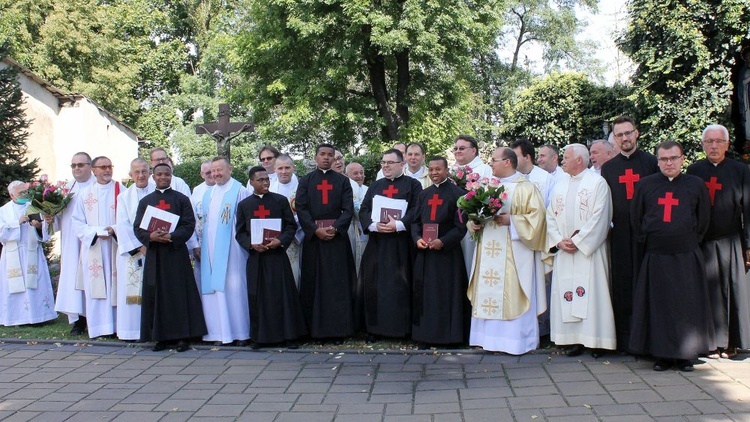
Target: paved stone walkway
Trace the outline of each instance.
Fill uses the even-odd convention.
[[[693,373],[651,371],[651,363],[624,356],[609,356],[595,360],[587,355],[575,359],[543,353],[516,357],[475,352],[427,354],[421,353],[332,353],[315,351],[263,352],[230,348],[193,350],[179,354],[172,351],[155,353],[147,349],[109,345],[0,343],[0,418],[5,421],[180,421],[184,420],[305,421],[579,421],[705,420],[710,421],[750,420],[750,357],[741,361],[717,360],[699,364]]]

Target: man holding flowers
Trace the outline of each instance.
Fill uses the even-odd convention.
[[[467,227],[477,241],[472,268],[468,293],[472,306],[470,345],[482,346],[486,350],[499,351],[517,355],[525,353],[536,348],[539,342],[537,316],[546,310],[543,267],[537,251],[543,250],[545,244],[546,228],[544,201],[538,189],[516,170],[518,160],[514,151],[500,146],[492,154],[491,165],[495,179],[484,178],[466,184],[469,191],[459,202],[459,207],[471,215]],[[492,209],[475,209],[478,213],[466,208],[473,198],[482,198],[481,203]]]

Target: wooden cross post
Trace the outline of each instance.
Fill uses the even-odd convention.
[[[244,132],[254,132],[254,125],[250,122],[230,122],[230,113],[228,104],[219,104],[218,122],[205,123],[195,126],[196,134],[205,134],[211,136],[217,143],[217,155],[230,158],[230,141]]]

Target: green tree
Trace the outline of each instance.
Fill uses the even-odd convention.
[[[27,181],[31,180],[37,172],[37,164],[35,160],[29,162],[26,158],[26,141],[28,134],[29,123],[25,118],[22,108],[23,99],[19,83],[17,79],[17,70],[11,67],[0,68],[0,187],[0,203],[4,204],[10,199],[6,188],[13,180]],[[4,47],[0,47],[0,59],[6,56]]]
[[[702,128],[711,123],[725,124],[732,131],[729,111],[732,86],[730,71],[737,58],[742,40],[750,40],[750,4],[745,0],[669,0],[658,2],[634,0],[630,4],[630,22],[627,30],[620,40],[620,45],[638,67],[633,78],[634,92],[632,96],[639,112],[642,142],[651,147],[665,140],[680,140],[686,148],[689,157],[695,157]]]
[[[253,104],[253,116],[263,136],[276,136],[308,149],[312,144],[325,140],[344,146],[360,142],[391,143],[396,140],[421,140],[425,136],[447,138],[457,133],[454,125],[471,126],[472,111],[456,107],[468,98],[473,58],[494,48],[502,18],[503,2],[498,0],[480,2],[448,1],[423,2],[350,0],[315,2],[292,2],[284,0],[256,0],[251,3],[248,17],[252,22],[241,34],[237,46],[238,66],[247,80],[245,102]],[[441,122],[444,129],[435,131],[435,122]]]
[[[560,146],[603,138],[602,125],[604,121],[611,121],[616,115],[633,112],[633,105],[627,98],[630,93],[629,88],[624,86],[609,87],[596,85],[583,75],[574,73],[560,74],[554,73],[544,78],[537,80],[527,89],[521,92],[517,100],[510,102],[506,105],[506,118],[500,135],[505,139],[528,138],[536,147],[548,143]]]

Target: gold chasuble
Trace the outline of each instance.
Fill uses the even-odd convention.
[[[518,265],[532,265],[532,263],[516,263],[513,254],[513,240],[522,243],[516,246],[538,251],[544,250],[546,235],[546,226],[544,202],[537,188],[518,172],[512,176],[501,181],[511,201],[504,203],[500,213],[510,213],[511,226],[498,225],[492,219],[484,224],[475,252],[468,292],[468,297],[472,304],[472,314],[473,318],[496,320],[514,320],[529,310],[531,301],[529,297],[533,283],[538,282],[531,277],[519,277]],[[545,301],[538,301],[537,313],[546,309]],[[536,292],[544,292],[544,285],[536,287]]]

